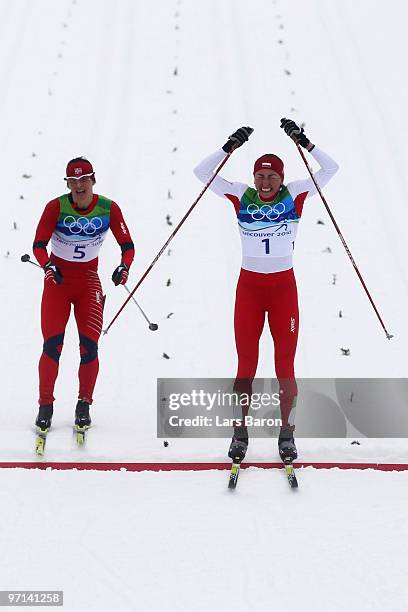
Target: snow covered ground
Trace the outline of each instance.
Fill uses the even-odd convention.
[[[0,0],[0,132],[3,193],[0,270],[3,280],[1,341],[2,393],[0,461],[33,460],[33,427],[37,398],[37,363],[41,349],[39,310],[42,282],[40,271],[20,262],[21,254],[30,251],[36,224],[46,202],[64,191],[63,175],[68,158],[84,154],[96,167],[97,191],[120,203],[137,247],[129,286],[133,286],[202,188],[191,172],[194,165],[242,124],[256,128],[248,144],[234,154],[223,174],[228,178],[250,182],[253,160],[268,150],[284,157],[288,180],[305,177],[305,170],[294,146],[278,126],[282,115],[304,122],[307,135],[340,163],[340,171],[324,192],[389,330],[396,338],[387,341],[318,197],[307,202],[294,255],[301,308],[301,330],[295,370],[303,377],[407,377],[407,277],[404,223],[407,194],[407,154],[403,111],[408,101],[405,71],[407,9],[403,0],[374,5],[367,0],[337,2],[284,0],[160,0],[154,3],[120,0],[114,5],[96,0]],[[1,470],[2,549],[1,588],[64,588],[67,610],[178,610],[262,610],[293,601],[303,610],[406,610],[407,592],[403,582],[406,473],[317,472],[308,468],[300,475],[301,489],[294,497],[278,471],[249,470],[242,475],[238,495],[227,496],[224,472],[181,474],[65,473]],[[77,390],[77,338],[74,324],[69,323],[56,392],[54,432],[48,443],[48,460],[158,461],[225,460],[225,441],[175,441],[167,449],[156,437],[156,377],[232,377],[236,366],[232,321],[234,291],[240,263],[240,243],[231,206],[208,193],[135,296],[160,328],[151,332],[132,303],[100,344],[101,371],[94,402],[94,428],[82,453],[73,448],[70,431]],[[408,444],[403,440],[363,440],[361,446],[351,446],[349,440],[298,440],[302,460],[406,462]],[[101,249],[100,274],[107,294],[106,323],[111,319],[127,295],[121,287],[114,288],[109,277],[119,261],[119,249],[111,236]],[[258,376],[272,376],[273,348],[266,332],[262,339]],[[251,447],[250,461],[276,461],[276,451],[259,439]],[[239,527],[232,527],[232,516],[238,516]]]
[[[240,474],[239,488],[233,494],[225,488],[225,472],[131,473],[13,471],[12,477],[0,470],[2,506],[6,504],[10,511],[2,520],[2,565],[0,589],[64,589],[64,609],[71,611],[95,610],[197,612],[234,610],[241,612],[295,608],[299,610],[322,612],[405,610],[408,593],[405,566],[407,528],[408,472],[392,473],[304,469],[300,476],[300,488],[297,493],[289,489],[281,472],[252,468]]]

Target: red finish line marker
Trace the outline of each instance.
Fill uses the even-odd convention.
[[[22,469],[83,470],[114,471],[129,471],[133,472],[154,471],[196,471],[219,470],[229,470],[232,463],[153,463],[107,462],[50,462],[36,461],[34,462],[0,462],[0,468],[14,469],[18,468]],[[312,467],[316,469],[331,469],[335,468],[344,469],[356,469],[360,470],[371,469],[382,471],[404,471],[408,470],[408,464],[400,463],[340,463],[332,462],[328,463],[310,462],[297,462],[293,464],[296,469],[307,467]],[[254,467],[268,469],[283,469],[283,464],[279,462],[272,463],[243,463],[240,468],[244,469]]]

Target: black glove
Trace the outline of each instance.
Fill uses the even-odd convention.
[[[305,148],[310,144],[310,140],[306,136],[303,129],[298,126],[293,120],[282,118],[281,121],[281,127],[290,138],[297,144]]]
[[[112,280],[116,287],[120,284],[125,285],[128,279],[128,272],[129,268],[126,264],[122,262],[114,271],[112,275]]]
[[[229,153],[235,149],[239,147],[246,142],[254,130],[250,127],[242,127],[237,130],[231,135],[229,137],[227,142],[223,145],[222,149],[227,153]]]
[[[57,266],[50,261],[48,261],[43,267],[45,274],[45,280],[50,283],[58,284],[62,284],[63,280],[63,276],[61,272]]]

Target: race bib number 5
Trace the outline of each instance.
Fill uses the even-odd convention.
[[[85,252],[86,246],[84,245],[76,245],[74,249],[74,252],[73,259],[83,259],[85,256]]]

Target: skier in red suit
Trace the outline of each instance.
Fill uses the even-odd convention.
[[[243,126],[233,133],[223,147],[204,159],[194,170],[197,177],[205,184],[212,180],[210,189],[221,197],[230,201],[235,208],[242,244],[242,266],[236,292],[234,325],[238,360],[238,368],[234,388],[236,392],[250,397],[258,362],[259,342],[266,316],[274,344],[275,354],[275,371],[280,385],[280,403],[282,426],[279,437],[279,452],[283,461],[291,461],[297,457],[294,435],[293,412],[296,405],[297,391],[294,368],[294,361],[298,337],[299,315],[296,282],[293,270],[293,254],[297,231],[306,198],[318,193],[311,178],[285,183],[284,162],[275,154],[265,154],[255,161],[253,172],[255,188],[244,183],[227,181],[219,175],[214,178],[214,171],[226,155],[247,141],[253,129]],[[319,187],[325,186],[338,170],[338,165],[331,157],[311,143],[302,130],[291,119],[282,119],[281,126],[293,141],[306,149],[321,167],[314,176]],[[248,433],[246,425],[236,426],[228,456],[234,460],[243,460],[248,444]]]
[[[113,272],[112,279],[115,285],[126,284],[128,273],[134,257],[134,245],[120,209],[116,203],[106,197],[93,193],[95,174],[91,163],[83,156],[70,161],[67,166],[65,179],[70,192],[52,200],[46,206],[38,225],[33,246],[34,255],[45,273],[41,310],[41,324],[44,343],[39,365],[39,411],[35,425],[42,430],[49,430],[53,413],[54,390],[67,322],[73,305],[80,343],[79,392],[75,415],[75,424],[81,427],[89,427],[91,423],[89,412],[99,368],[98,355],[98,342],[102,328],[104,298],[98,272],[98,252],[110,228],[122,251],[121,263]],[[49,257],[46,247],[51,239],[51,252]]]

